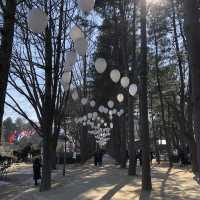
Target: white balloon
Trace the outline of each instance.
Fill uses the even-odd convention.
[[[71,80],[71,72],[64,72],[62,76],[62,81],[65,83],[69,84]]]
[[[135,84],[131,84],[129,87],[129,93],[131,96],[135,96],[135,95],[137,92],[137,85]]]
[[[120,111],[120,116],[124,114],[124,109],[120,109],[120,110],[119,113]]]
[[[110,72],[110,76],[111,80],[115,83],[119,82],[121,75],[119,70],[115,69]]]
[[[87,116],[85,114],[83,117],[83,121],[86,121],[87,120]]]
[[[105,107],[104,108],[104,112],[106,115],[109,111],[109,109]]]
[[[86,105],[88,100],[87,98],[82,98],[81,100],[81,104],[84,105]]]
[[[127,88],[128,87],[130,83],[130,79],[126,76],[124,77],[122,77],[121,80],[121,85],[123,88]]]
[[[66,66],[64,63],[64,70],[63,68],[64,72],[71,72],[72,70],[72,66]]]
[[[73,66],[74,65],[76,61],[77,55],[75,51],[76,50],[71,50],[73,51],[67,52],[66,56],[66,60],[64,64],[65,67]]]
[[[93,113],[93,118],[96,119],[98,115],[98,113],[96,112]]]
[[[110,123],[110,128],[113,129],[114,125],[113,127],[113,123]]]
[[[114,106],[114,102],[111,100],[110,99],[107,103],[108,107],[112,109]]]
[[[96,0],[78,0],[78,5],[81,11],[82,9],[83,12],[87,12],[88,13],[94,9],[95,1]]]
[[[77,40],[74,42],[74,47],[76,51],[77,51],[80,56],[84,56],[86,53],[88,47],[88,43],[86,39],[85,38],[81,38]]]
[[[29,11],[27,19],[29,28],[34,32],[37,33],[43,33],[45,30],[48,24],[48,17],[45,12],[44,12],[39,8],[33,8]]]
[[[112,110],[112,113],[115,114],[117,113],[117,109],[116,108]]]
[[[99,108],[99,112],[102,113],[104,112],[104,106],[101,105]]]
[[[117,95],[117,99],[119,103],[122,103],[124,100],[124,95],[120,93],[120,94]]]
[[[79,121],[75,116],[74,121],[77,125]]]
[[[76,92],[75,90],[72,94],[72,98],[74,101],[78,99],[79,98],[77,90]]]
[[[103,58],[98,58],[95,62],[95,67],[97,72],[101,74],[105,71],[107,67],[107,63],[105,59]]]
[[[77,26],[76,25],[74,26],[73,27],[70,32],[70,36],[74,42],[79,39],[82,38],[84,38],[84,34],[81,29]]]
[[[117,114],[120,118],[121,115],[120,112],[117,112]]]
[[[90,105],[91,107],[95,107],[96,103],[93,99],[91,102],[90,100]]]
[[[69,84],[62,81],[61,82],[61,83],[63,87],[65,92],[67,92],[68,91],[70,87]]]
[[[93,115],[91,114],[93,113],[88,113],[88,118],[91,119]]]

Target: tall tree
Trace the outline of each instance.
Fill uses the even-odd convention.
[[[128,138],[129,158],[129,163],[128,174],[133,176],[136,175],[136,158],[135,141],[135,137],[134,116],[135,118],[134,107],[135,101],[136,99],[130,96],[128,98],[128,114],[129,118],[128,122],[129,122]],[[131,80],[136,80],[136,67],[137,63],[136,60],[136,49],[137,45],[136,36],[136,19],[137,13],[136,15],[137,9],[137,0],[134,0],[133,3],[133,10],[132,29],[132,70],[129,71],[129,76]]]
[[[62,76],[66,50],[69,46],[68,37],[65,26],[70,25],[71,21],[70,17],[72,17],[74,12],[74,3],[65,4],[64,0],[60,0],[59,2],[46,1],[44,7],[43,3],[39,4],[49,15],[49,24],[44,34],[39,35],[32,32],[27,29],[26,10],[33,6],[34,2],[28,2],[31,4],[22,4],[17,16],[22,22],[18,24],[18,28],[16,31],[16,44],[14,54],[12,60],[13,63],[10,75],[10,85],[27,100],[34,110],[38,119],[38,123],[33,120],[26,112],[17,99],[13,98],[9,91],[7,93],[9,101],[5,102],[15,111],[22,115],[34,127],[37,132],[43,139],[43,161],[42,180],[40,189],[43,191],[50,189],[51,185],[51,173],[52,163],[55,159],[55,153],[58,135],[65,105],[65,101],[67,100],[68,94],[64,92],[61,86],[60,80]],[[19,51],[18,47],[24,50],[23,51]],[[70,16],[68,21],[68,17],[66,13]]]
[[[147,35],[146,24],[147,26],[146,19],[147,13],[146,4],[146,0],[142,0],[140,1],[141,11],[140,16],[141,22],[141,49],[140,78],[140,89],[139,93],[140,109],[140,129],[141,133],[142,153],[142,189],[148,191],[152,189],[151,179],[150,158],[150,146],[148,118],[148,108],[147,87],[147,76],[148,72],[147,55]]]
[[[3,13],[3,27],[1,32],[2,34],[1,38],[0,55],[0,138],[1,140],[2,129],[2,125],[4,110],[4,104],[5,100],[8,77],[12,52],[13,39],[14,35],[15,16],[17,3],[16,0],[10,0],[6,2],[4,6],[3,0],[2,2],[1,0],[0,7]]]
[[[199,89],[200,82],[200,78],[199,80],[200,74],[200,62],[199,58],[200,46],[200,39],[199,34],[200,36],[199,21],[199,1],[197,0],[185,0],[183,1],[184,9],[184,23],[187,42],[188,46],[188,50],[190,62],[191,72],[192,93],[193,115],[194,130],[197,147],[197,155],[198,169],[198,173],[200,173],[200,131],[199,133],[200,127],[200,87]]]

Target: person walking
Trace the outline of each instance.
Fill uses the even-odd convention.
[[[96,150],[94,154],[94,165],[97,166],[98,166],[99,158],[99,154],[97,150]]]
[[[98,162],[100,167],[101,165],[102,167],[103,161],[103,154],[104,154],[102,149],[100,149],[99,152],[99,157],[98,155],[99,159]]]
[[[37,182],[40,178],[41,180],[41,165],[40,160],[41,159],[37,158],[33,161],[33,178],[35,182],[35,186],[39,185],[38,184],[38,182]]]

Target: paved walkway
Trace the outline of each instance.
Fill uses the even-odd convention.
[[[61,176],[53,179],[58,179],[59,183],[55,180],[53,182],[53,187],[50,191],[43,193],[38,192],[37,188],[33,187],[30,188],[21,192],[21,194],[11,199],[14,200],[150,200],[200,200],[200,187],[193,179],[192,173],[187,170],[175,168],[170,169],[165,165],[158,167],[154,165],[152,172],[153,191],[150,193],[141,193],[141,175],[134,177],[127,176],[127,170],[120,169],[107,157],[104,167],[100,168],[94,167],[92,163],[82,166],[77,165],[68,167],[68,175],[64,178]]]

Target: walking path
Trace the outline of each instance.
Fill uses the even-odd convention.
[[[53,178],[53,187],[50,191],[42,193],[38,192],[38,189],[34,187],[21,191],[21,194],[12,198],[5,200],[150,200],[200,200],[200,187],[193,179],[193,174],[187,170],[176,168],[169,169],[165,164],[159,166],[154,166],[152,172],[153,189],[151,193],[141,193],[141,175],[134,177],[127,176],[127,170],[118,168],[107,155],[104,162],[105,164],[102,168],[94,167],[92,163],[90,162],[83,166],[77,165],[68,167],[67,176],[64,178],[60,175]],[[139,175],[142,172],[138,171]]]

